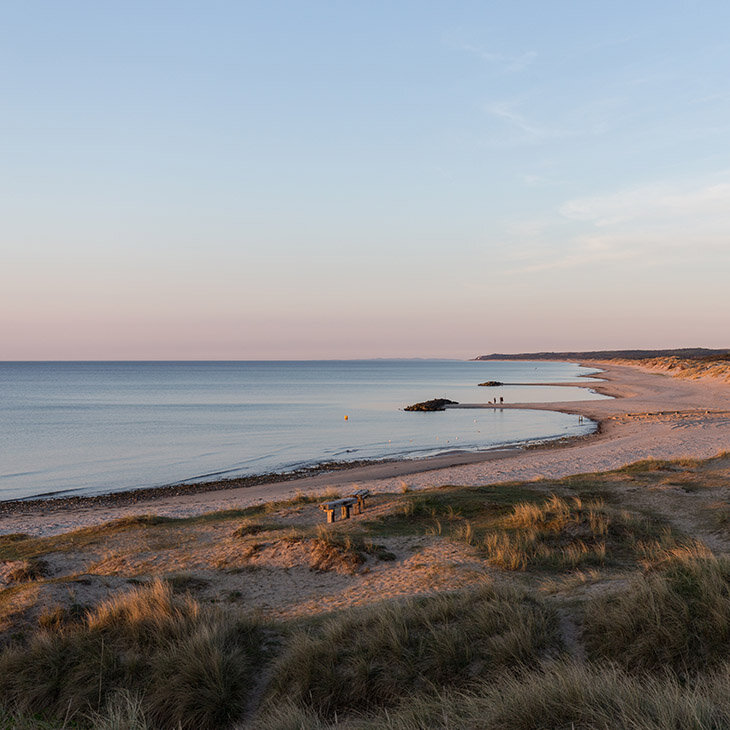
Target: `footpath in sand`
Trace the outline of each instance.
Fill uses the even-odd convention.
[[[50,535],[131,515],[152,514],[174,517],[187,517],[211,511],[244,507],[269,501],[290,499],[298,492],[315,492],[332,488],[347,488],[355,483],[374,492],[394,492],[406,485],[412,489],[454,484],[469,486],[485,485],[508,481],[527,481],[614,469],[642,459],[708,458],[730,448],[730,386],[714,379],[685,380],[631,366],[587,362],[583,364],[602,368],[603,384],[591,387],[615,398],[604,400],[509,404],[502,407],[561,411],[585,416],[600,423],[599,433],[566,444],[478,453],[454,453],[428,459],[374,464],[285,482],[188,494],[133,504],[74,506],[53,505],[20,507],[0,520],[0,534],[15,533]],[[489,408],[494,406],[475,404],[462,407]]]

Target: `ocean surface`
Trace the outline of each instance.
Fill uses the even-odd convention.
[[[567,414],[522,410],[451,410],[429,413],[403,412],[403,406],[441,396],[464,403],[482,403],[500,396],[508,403],[603,398],[588,389],[509,384],[498,388],[477,387],[479,382],[495,380],[507,383],[569,382],[596,371],[568,363],[419,360],[369,360],[365,361],[231,362],[0,362],[0,500],[49,495],[95,494],[188,481],[216,479],[294,469],[330,461],[418,457],[456,450],[477,450],[588,433],[595,425]]]

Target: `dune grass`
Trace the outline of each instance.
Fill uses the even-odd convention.
[[[11,610],[0,654],[0,729],[89,728],[128,730],[259,727],[263,730],[346,728],[409,730],[417,728],[730,728],[730,558],[715,557],[707,547],[639,509],[641,501],[622,509],[627,492],[672,498],[672,505],[699,505],[680,522],[705,519],[715,537],[729,519],[725,495],[728,454],[713,460],[645,461],[614,472],[532,483],[406,491],[372,500],[381,514],[325,525],[313,504],[324,496],[302,494],[288,501],[179,519],[136,516],[50,538],[11,535],[0,537],[0,560],[18,561],[0,597],[0,617]],[[436,546],[447,555],[468,555],[462,574],[472,588],[271,624],[244,616],[247,581],[258,581],[254,568],[272,578],[271,556],[280,547],[297,562],[298,578],[312,570],[363,574],[356,577],[314,576],[319,585],[352,586],[389,580],[388,571],[373,561],[398,558],[397,571],[408,571],[410,553],[440,540],[464,543],[472,547]],[[142,547],[154,557],[178,549],[165,581],[151,580],[148,573],[131,573],[138,587],[88,608],[89,592],[62,598],[63,565],[109,550],[122,570]],[[494,583],[472,587],[487,571]],[[85,575],[94,573],[93,563],[79,563]],[[73,553],[61,560],[47,554],[63,551]],[[483,563],[471,576],[472,561]],[[550,583],[550,598],[539,598]]]
[[[558,571],[611,564],[635,560],[645,540],[655,538],[660,534],[657,523],[627,511],[609,508],[602,500],[585,501],[578,497],[564,498],[554,495],[540,503],[518,503],[511,512],[484,534],[481,546],[491,564],[507,570],[525,570],[529,568]]]
[[[536,663],[547,652],[559,652],[560,646],[555,615],[541,603],[510,589],[485,586],[477,590],[459,592],[397,603],[391,602],[335,615],[320,624],[295,632],[275,667],[268,701],[271,707],[287,700],[327,718],[381,706],[391,706],[410,693],[470,682],[479,677],[491,677],[507,668]]]
[[[690,683],[681,682],[676,676],[632,676],[609,664],[601,666],[563,661],[546,664],[534,672],[510,674],[466,692],[447,692],[437,697],[411,697],[390,714],[348,723],[344,726],[356,730],[420,730],[427,728],[503,730],[614,730],[621,728],[644,730],[716,730],[730,726],[730,670],[726,668]],[[298,727],[316,727],[317,719],[310,716]]]
[[[730,649],[730,558],[714,558],[705,550],[688,548],[669,555],[658,570],[635,578],[627,589],[615,594],[595,598],[586,607],[584,637],[587,648],[594,657],[616,661],[629,670],[663,670],[669,668],[679,672],[694,672],[726,660]]]
[[[37,580],[46,576],[49,571],[49,566],[47,562],[38,558],[30,558],[24,560],[14,569],[8,573],[7,577],[8,583],[22,583]]]
[[[372,520],[366,520],[363,525],[368,534],[375,536],[386,536],[399,535],[406,536],[422,534],[440,524],[442,532],[448,532],[448,527],[469,520],[477,527],[490,524],[493,520],[506,514],[517,501],[538,501],[545,498],[543,493],[521,484],[504,484],[498,486],[470,487],[446,486],[422,492],[405,491],[399,496],[396,509],[390,513]]]
[[[70,718],[81,724],[91,713],[103,711],[113,695],[121,690],[138,694],[145,714],[156,728],[217,728],[225,726],[242,713],[259,659],[260,627],[256,623],[202,607],[189,596],[176,597],[167,583],[156,581],[149,586],[132,590],[102,603],[77,622],[65,623],[38,632],[25,644],[6,649],[0,656],[0,699],[4,705],[26,714],[56,718]]]
[[[367,560],[367,556],[374,556],[377,560],[389,561],[395,559],[395,555],[384,547],[358,535],[346,534],[319,524],[316,530],[316,535],[311,541],[311,569],[320,571],[339,570],[346,572],[356,572],[363,563]]]
[[[510,571],[563,571],[607,565],[634,564],[645,556],[645,546],[653,540],[671,540],[676,538],[663,521],[609,506],[601,497],[591,497],[547,495],[526,488],[511,486],[497,492],[490,488],[463,488],[451,487],[424,494],[408,494],[402,497],[400,509],[366,525],[372,535],[426,533],[464,542],[477,548],[493,566]]]

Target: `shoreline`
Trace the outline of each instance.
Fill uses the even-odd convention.
[[[362,469],[371,473],[375,470],[386,471],[405,475],[506,457],[518,452],[546,448],[555,448],[596,436],[601,430],[601,424],[594,421],[595,429],[589,433],[576,436],[561,436],[536,438],[513,444],[478,450],[464,450],[454,449],[435,455],[420,457],[327,462],[286,472],[274,472],[209,481],[175,483],[152,487],[143,487],[92,495],[72,495],[55,497],[51,494],[0,501],[0,518],[19,512],[35,511],[47,513],[56,509],[69,509],[75,507],[112,506],[129,506],[173,497],[248,488],[270,484],[277,484],[342,473],[346,476],[357,475]],[[490,407],[477,404],[466,404],[456,407],[471,408]],[[513,409],[520,408],[514,404]]]
[[[398,460],[352,465],[348,463],[341,468],[298,473],[157,488],[154,496],[136,491],[86,497],[0,503],[0,533],[54,534],[131,515],[154,514],[182,517],[292,498],[297,492],[318,493],[327,490],[367,486],[372,492],[396,491],[404,486],[415,489],[453,484],[482,485],[513,481],[530,481],[572,474],[605,471],[647,458],[669,459],[687,457],[708,458],[730,448],[730,390],[725,383],[677,379],[634,366],[587,361],[580,364],[601,368],[600,383],[581,384],[613,399],[543,403],[495,404],[459,404],[464,408],[513,408],[557,411],[586,417],[598,425],[592,434],[514,448],[475,452],[455,452],[412,460]]]
[[[282,483],[341,472],[356,472],[363,468],[371,468],[397,464],[412,467],[412,471],[402,473],[415,473],[498,458],[528,449],[551,448],[594,437],[601,432],[602,426],[599,420],[588,419],[596,426],[591,432],[574,436],[537,437],[513,443],[472,450],[453,449],[428,456],[354,460],[350,461],[329,461],[286,471],[236,476],[227,478],[192,481],[196,478],[154,486],[135,487],[89,495],[79,494],[63,494],[71,489],[55,493],[49,492],[21,498],[0,500],[0,517],[28,511],[48,512],[58,509],[94,506],[128,506],[174,497]],[[615,398],[610,388],[601,389],[605,384],[599,372],[576,376],[593,380],[590,385],[584,381],[523,383],[502,383],[506,386],[579,387]],[[554,408],[541,408],[527,407],[522,404],[464,404],[446,405],[450,409],[469,409],[473,408],[527,410],[547,410],[574,415],[585,414]]]

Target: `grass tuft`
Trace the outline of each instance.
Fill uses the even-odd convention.
[[[530,568],[561,570],[604,565],[608,559],[615,562],[632,554],[636,557],[642,539],[656,534],[657,526],[635,515],[607,507],[602,500],[584,501],[578,497],[564,498],[554,495],[541,503],[517,503],[509,513],[484,534],[482,546],[490,563],[505,570],[525,570]],[[473,535],[466,535],[467,539],[474,541]]]
[[[26,540],[31,539],[30,535],[26,533],[7,533],[9,534],[0,535],[0,548],[20,542]]]
[[[385,548],[361,537],[349,535],[330,529],[323,525],[317,525],[317,535],[311,542],[311,569],[322,571],[338,571],[348,573],[355,573],[366,562],[368,554],[379,560],[386,561],[396,560],[396,556]]]
[[[25,560],[18,566],[8,573],[6,577],[8,583],[22,583],[40,579],[49,575],[50,571],[50,567],[46,560],[36,558],[30,558]]]
[[[539,602],[514,591],[490,587],[397,603],[382,604],[366,609],[341,613],[308,630],[304,629],[295,634],[275,668],[269,702],[275,704],[288,699],[304,709],[308,708],[328,718],[381,706],[391,706],[410,693],[472,681],[478,677],[494,677],[507,668],[534,663],[549,650],[557,651],[560,645],[555,615]]]
[[[594,598],[586,607],[584,641],[592,656],[616,661],[630,670],[664,670],[668,668],[681,672],[696,671],[727,659],[730,648],[730,559],[712,557],[708,552],[695,549],[686,549],[666,558],[658,570],[634,579],[626,590],[616,594]]]
[[[44,713],[51,717],[72,719],[82,725],[89,713],[101,713],[116,692],[124,691],[139,695],[145,715],[154,727],[210,730],[225,726],[241,714],[256,671],[259,636],[258,625],[203,607],[189,596],[176,597],[167,583],[156,581],[148,586],[135,589],[107,600],[88,613],[81,622],[55,626],[33,635],[27,643],[9,648],[0,654],[0,703],[29,715]]]
[[[482,683],[467,691],[447,691],[435,696],[420,695],[406,698],[397,709],[364,718],[354,718],[336,726],[350,730],[408,730],[468,728],[491,730],[614,730],[621,728],[648,730],[716,730],[730,726],[730,671],[727,667],[698,681],[683,683],[674,675],[648,676],[633,676],[610,664],[602,666],[565,661],[545,663],[538,671],[509,673],[495,681]],[[297,717],[294,707],[285,705],[272,723],[264,722],[258,726],[259,730],[284,730],[288,727],[300,730],[324,730],[325,726],[315,715],[302,713]],[[289,718],[299,722],[288,725],[280,721],[287,710]]]

